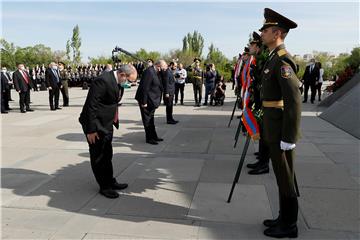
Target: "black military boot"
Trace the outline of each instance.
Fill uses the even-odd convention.
[[[297,198],[295,197],[283,197],[285,198],[280,198],[281,204],[281,217],[277,224],[273,227],[268,228],[264,231],[264,235],[271,237],[280,238],[297,238],[298,234],[298,230],[296,222],[297,222],[298,209],[298,205]]]
[[[250,163],[246,165],[248,168],[252,169],[256,169],[261,163],[262,162],[258,161],[254,163]]]
[[[267,227],[274,227],[280,223],[280,215],[275,219],[267,219],[263,221],[263,225]]]
[[[291,225],[285,224],[280,223],[274,227],[271,227],[267,229],[264,231],[264,235],[271,237],[278,238],[297,238],[298,236],[298,229],[296,223]]]
[[[269,173],[269,168],[268,164],[261,164],[256,167],[256,168],[249,171],[248,174],[253,175],[259,175]]]

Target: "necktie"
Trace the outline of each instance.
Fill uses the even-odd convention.
[[[21,71],[21,72],[26,83],[29,84],[29,79],[26,73],[24,72],[26,71]]]
[[[58,74],[56,70],[53,70],[53,72],[56,77],[56,81],[59,82],[59,78]]]

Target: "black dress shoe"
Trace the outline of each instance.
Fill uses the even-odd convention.
[[[258,160],[257,162],[248,164],[246,166],[251,169],[256,169],[260,164],[260,163]]]
[[[57,107],[54,109],[61,110],[63,108]]]
[[[115,190],[108,188],[110,189],[100,189],[99,193],[108,198],[118,198],[119,196],[119,195]]]
[[[146,143],[148,143],[152,145],[158,145],[158,142],[156,140],[152,139],[148,140],[146,140]]]
[[[306,103],[308,102],[304,100],[302,103]]]
[[[180,121],[173,120],[169,120],[171,121],[167,121],[167,124],[176,124]]]
[[[253,175],[259,175],[269,173],[269,168],[266,164],[265,166],[259,166],[256,168],[249,171],[248,174]]]
[[[279,216],[275,219],[267,219],[263,221],[263,225],[267,227],[274,227],[280,223],[280,219]]]
[[[26,111],[31,112],[35,111],[34,110],[29,108],[30,109],[26,109]]]
[[[296,224],[295,224],[288,226],[282,226],[282,224],[280,224],[273,227],[269,228],[264,231],[264,235],[271,237],[278,238],[297,238],[298,236],[298,229]]]
[[[26,111],[25,110],[21,110],[21,113],[26,113]]]
[[[56,109],[54,108],[49,109],[52,111],[56,111]]]
[[[1,111],[1,114],[8,114],[8,111]]]
[[[158,137],[158,138],[153,139],[158,142],[160,142],[164,140],[164,139]]]
[[[122,190],[127,188],[128,186],[128,184],[124,183],[123,184],[119,183],[118,184],[117,182],[113,184],[112,187],[113,190]]]

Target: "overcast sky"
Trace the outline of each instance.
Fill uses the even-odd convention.
[[[182,38],[189,32],[197,30],[202,34],[205,40],[204,54],[208,53],[207,48],[212,42],[230,58],[237,55],[247,43],[249,34],[263,25],[263,9],[268,6],[298,23],[298,28],[291,30],[286,40],[287,49],[293,54],[301,54],[310,53],[314,50],[335,53],[350,52],[352,48],[359,45],[359,1],[354,1],[346,3],[338,2],[325,2],[313,3],[309,1],[300,3],[282,2],[254,2],[250,3],[235,1],[225,3],[221,2],[197,2],[187,1],[183,2],[143,1],[121,2],[117,1],[103,2],[98,1],[82,2],[63,1],[51,2],[40,1],[32,2],[4,1],[2,5],[2,37],[22,47],[42,43],[50,47],[54,50],[65,50],[66,41],[71,37],[73,27],[78,23],[82,40],[81,52],[84,61],[89,56],[111,55],[111,51],[116,45],[134,53],[139,47],[164,53],[170,50],[182,47]]]

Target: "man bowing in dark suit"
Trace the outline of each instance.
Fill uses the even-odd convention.
[[[159,60],[153,65],[148,67],[144,72],[137,90],[135,98],[138,102],[145,131],[146,142],[153,145],[157,145],[159,141],[163,141],[163,139],[159,138],[156,132],[154,121],[154,117],[155,111],[160,105],[163,88],[160,75],[161,71],[166,69],[168,64],[163,60]]]
[[[20,109],[21,113],[24,113],[33,111],[30,107],[30,89],[34,88],[33,87],[33,84],[29,75],[25,69],[25,68],[24,64],[18,64],[18,70],[17,70],[13,73],[13,77],[14,85],[16,90],[19,94],[19,99]],[[26,110],[25,109],[26,106]]]
[[[118,114],[118,103],[120,99],[118,85],[126,82],[127,81],[134,82],[137,78],[137,73],[135,68],[130,65],[123,65],[115,71],[105,72],[93,80],[80,116],[79,120],[81,124],[89,145],[90,158],[91,162],[91,166],[97,182],[100,187],[100,194],[101,194],[108,198],[116,198],[120,195],[114,190],[121,190],[127,188],[128,184],[119,184],[113,176],[112,156],[113,156],[112,142],[113,134],[113,124],[117,129],[119,125]]]

